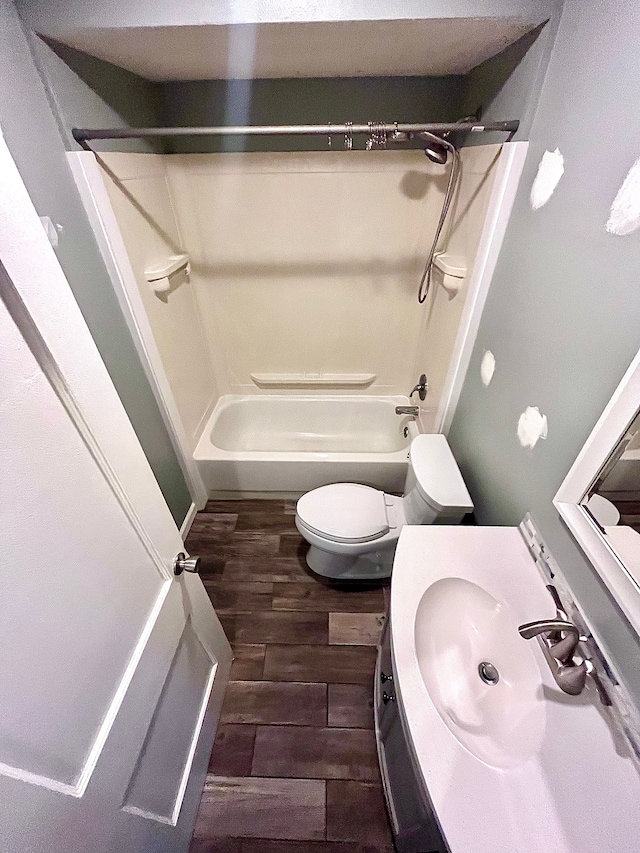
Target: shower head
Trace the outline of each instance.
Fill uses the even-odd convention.
[[[403,143],[415,139],[428,143],[424,147],[424,154],[433,162],[440,165],[445,165],[447,161],[449,152],[454,153],[456,149],[448,140],[427,131],[421,131],[414,133],[409,133],[396,130],[389,138],[392,143]]]
[[[445,147],[436,146],[432,142],[430,145],[424,148],[424,154],[433,162],[440,165],[445,165],[448,158],[448,153]]]
[[[418,300],[420,304],[424,303],[430,291],[432,267],[439,240],[458,182],[461,172],[461,159],[459,149],[445,136],[440,136],[426,130],[405,132],[400,130],[396,122],[394,131],[388,138],[390,142],[400,144],[417,139],[423,143],[425,155],[433,162],[439,165],[446,165],[449,153],[451,156],[451,167],[446,190],[439,219],[431,247],[420,281],[418,291]]]
[[[455,150],[452,144],[438,136],[427,131],[421,131],[415,135],[421,140],[427,143],[424,149],[425,155],[433,162],[440,165],[445,165],[447,161],[449,151]]]

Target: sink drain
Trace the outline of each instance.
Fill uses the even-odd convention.
[[[499,674],[497,668],[491,663],[487,661],[483,661],[478,666],[478,672],[481,679],[485,684],[492,686],[496,685],[499,680]]]

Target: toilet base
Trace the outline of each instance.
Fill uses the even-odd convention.
[[[388,579],[391,575],[395,546],[395,542],[393,547],[370,552],[356,556],[343,555],[332,553],[311,545],[306,557],[307,564],[314,573],[336,580],[351,580],[378,581]]]

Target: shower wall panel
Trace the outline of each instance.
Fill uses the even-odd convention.
[[[423,429],[432,431],[460,325],[500,149],[495,145],[467,148],[462,150],[462,177],[441,245],[464,258],[468,271],[461,291],[453,298],[434,279],[429,298],[421,307],[416,300],[417,286],[441,210],[448,173],[416,151],[322,152],[163,155],[114,153],[98,155],[103,175],[183,425],[194,447],[206,417],[221,394],[282,393],[282,388],[257,385],[251,374],[290,376],[331,375],[337,384],[287,386],[286,393],[406,394],[422,371],[427,373],[431,389],[421,410]],[[168,293],[155,294],[143,272],[176,252],[187,252],[191,260],[191,277],[176,276]],[[371,385],[339,387],[340,376],[375,375]]]
[[[426,402],[422,408],[421,419],[424,431],[431,431],[433,426],[447,378],[473,271],[473,265],[486,217],[489,200],[494,181],[501,144],[467,147],[461,150],[462,171],[459,185],[441,244],[449,254],[463,258],[468,270],[461,288],[456,295],[451,295],[439,283],[438,273],[434,274],[429,296],[421,309],[422,324],[416,354],[414,376],[426,371],[429,382],[429,391]]]
[[[170,291],[156,294],[145,276],[145,269],[162,266],[169,255],[184,252],[185,247],[167,183],[163,155],[146,154],[104,153],[97,156],[103,177],[167,376],[184,428],[194,448],[197,441],[202,423],[218,397],[209,352],[196,301],[193,284],[184,273],[172,277]]]
[[[186,247],[192,259],[192,273],[220,393],[260,393],[250,374],[336,374],[375,373],[376,380],[364,393],[405,394],[412,383],[424,312],[415,301],[417,282],[440,211],[445,185],[445,171],[415,151],[335,152],[165,155],[168,177]]]

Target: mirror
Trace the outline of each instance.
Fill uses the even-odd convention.
[[[638,353],[619,385],[554,498],[554,503],[571,532],[587,555],[636,631],[640,634],[640,353]]]

